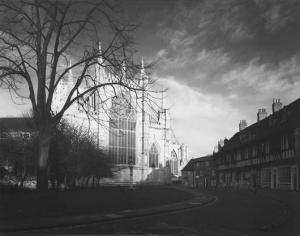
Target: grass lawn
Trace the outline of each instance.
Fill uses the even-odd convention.
[[[33,191],[1,193],[0,198],[0,219],[12,219],[28,217],[36,217],[55,216],[106,213],[123,210],[132,209],[145,208],[167,204],[185,200],[187,200],[193,196],[189,193],[168,187],[151,187],[141,186],[133,191],[129,191],[124,188],[111,187],[92,189],[84,189],[71,191],[39,193]]]

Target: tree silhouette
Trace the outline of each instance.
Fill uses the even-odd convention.
[[[104,99],[98,89],[110,88],[115,93],[109,94],[111,98],[128,91],[133,92],[138,97],[136,91],[145,90],[136,75],[141,67],[132,60],[134,55],[132,33],[136,29],[136,24],[132,24],[130,20],[124,18],[120,7],[112,1],[83,1],[27,0],[20,1],[0,0],[1,21],[0,26],[0,86],[9,90],[13,98],[29,99],[32,107],[33,115],[38,132],[38,154],[37,187],[40,191],[48,188],[47,170],[50,144],[56,128],[66,111],[76,102],[81,101],[85,102],[84,97],[93,93],[98,96],[100,101],[107,99],[107,93]],[[73,71],[74,83],[63,103],[62,107],[56,112],[53,108],[53,101],[57,99],[55,92],[57,88],[66,78],[71,71]],[[98,81],[94,68],[98,66],[104,67],[113,76],[111,80]],[[98,44],[100,38],[104,46],[100,51]],[[73,64],[69,63],[71,56]],[[84,110],[89,115],[89,110]]]

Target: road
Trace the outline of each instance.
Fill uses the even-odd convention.
[[[189,209],[172,213],[168,213],[152,216],[145,216],[137,218],[102,223],[98,223],[40,231],[36,233],[75,234],[160,234],[217,235],[300,235],[299,221],[300,217],[300,194],[289,192],[276,192],[260,191],[256,194],[250,191],[230,191],[210,191],[209,194],[213,194],[219,198],[214,204],[199,208]]]

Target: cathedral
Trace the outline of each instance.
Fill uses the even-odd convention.
[[[132,178],[134,183],[141,183],[145,182],[154,183],[169,183],[173,179],[181,176],[181,170],[189,160],[187,146],[179,142],[172,129],[169,109],[164,106],[164,92],[156,92],[152,94],[140,91],[142,99],[139,105],[129,92],[118,93],[107,103],[99,102],[100,97],[102,102],[106,96],[110,97],[109,91],[99,89],[98,94],[94,92],[84,97],[84,103],[78,102],[70,107],[65,114],[64,118],[77,127],[86,130],[93,137],[99,148],[103,149],[108,155],[111,161],[113,176],[110,178],[105,178],[101,180],[103,184],[114,184],[128,183],[130,180],[130,174],[129,163],[132,167]],[[68,77],[58,85],[55,94],[55,101],[52,105],[53,111],[58,111],[61,107],[70,91],[74,86],[73,75],[70,69]],[[113,80],[113,75],[104,68],[102,59],[98,58],[99,62],[95,67],[96,79],[100,82]],[[141,65],[140,78],[147,84],[147,78],[142,60]],[[154,105],[147,102],[150,95]],[[87,113],[92,114],[88,118]]]

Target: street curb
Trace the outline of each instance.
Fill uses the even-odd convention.
[[[7,233],[22,232],[27,233],[29,232],[50,229],[70,228],[80,227],[86,225],[98,224],[141,217],[145,217],[149,216],[158,215],[182,211],[187,210],[194,208],[198,208],[206,206],[212,204],[218,200],[217,196],[213,196],[205,194],[200,194],[194,191],[187,189],[180,188],[179,190],[188,192],[193,193],[194,197],[188,200],[180,202],[165,205],[142,209],[130,210],[124,210],[112,213],[103,214],[85,215],[77,216],[53,217],[43,218],[41,219],[37,218],[25,219],[22,221],[17,222],[12,220],[13,221],[2,221],[0,227],[0,233]],[[32,226],[32,222],[35,222],[36,226]]]

